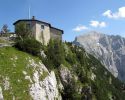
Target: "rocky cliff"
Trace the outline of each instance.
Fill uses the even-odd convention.
[[[125,81],[125,67],[124,69],[125,63],[125,38],[123,38],[120,36],[108,35],[93,31],[88,33],[87,33],[83,35],[76,37],[75,42],[74,40],[74,44],[79,45],[86,49],[86,51],[92,54],[102,62],[102,63],[114,76],[119,78],[120,80]]]

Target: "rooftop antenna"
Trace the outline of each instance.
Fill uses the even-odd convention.
[[[29,4],[29,10],[28,8],[29,12],[28,10],[28,16],[30,20],[31,12],[31,6]]]

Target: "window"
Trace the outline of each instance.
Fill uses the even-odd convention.
[[[44,29],[44,25],[41,25],[41,29]]]

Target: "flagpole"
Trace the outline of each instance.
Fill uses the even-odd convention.
[[[28,16],[30,20],[31,14],[31,6],[29,4],[29,10],[28,8],[29,12],[28,10]]]

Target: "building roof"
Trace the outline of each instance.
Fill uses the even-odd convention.
[[[64,33],[63,30],[56,28],[51,26],[51,24],[46,22],[34,19],[20,19],[22,20],[18,20],[12,24],[15,25],[20,22],[22,21],[26,21],[33,22],[31,21],[42,23],[49,25],[49,27],[60,31],[62,32],[62,35]]]
[[[61,31],[62,33],[63,35],[64,33],[64,31],[62,30],[51,26],[50,28]]]
[[[21,21],[30,21],[28,22],[32,21],[41,23],[48,24],[50,27],[51,25],[49,23],[41,21],[34,19],[20,19],[22,20],[18,20],[12,24],[14,25],[20,22]]]

